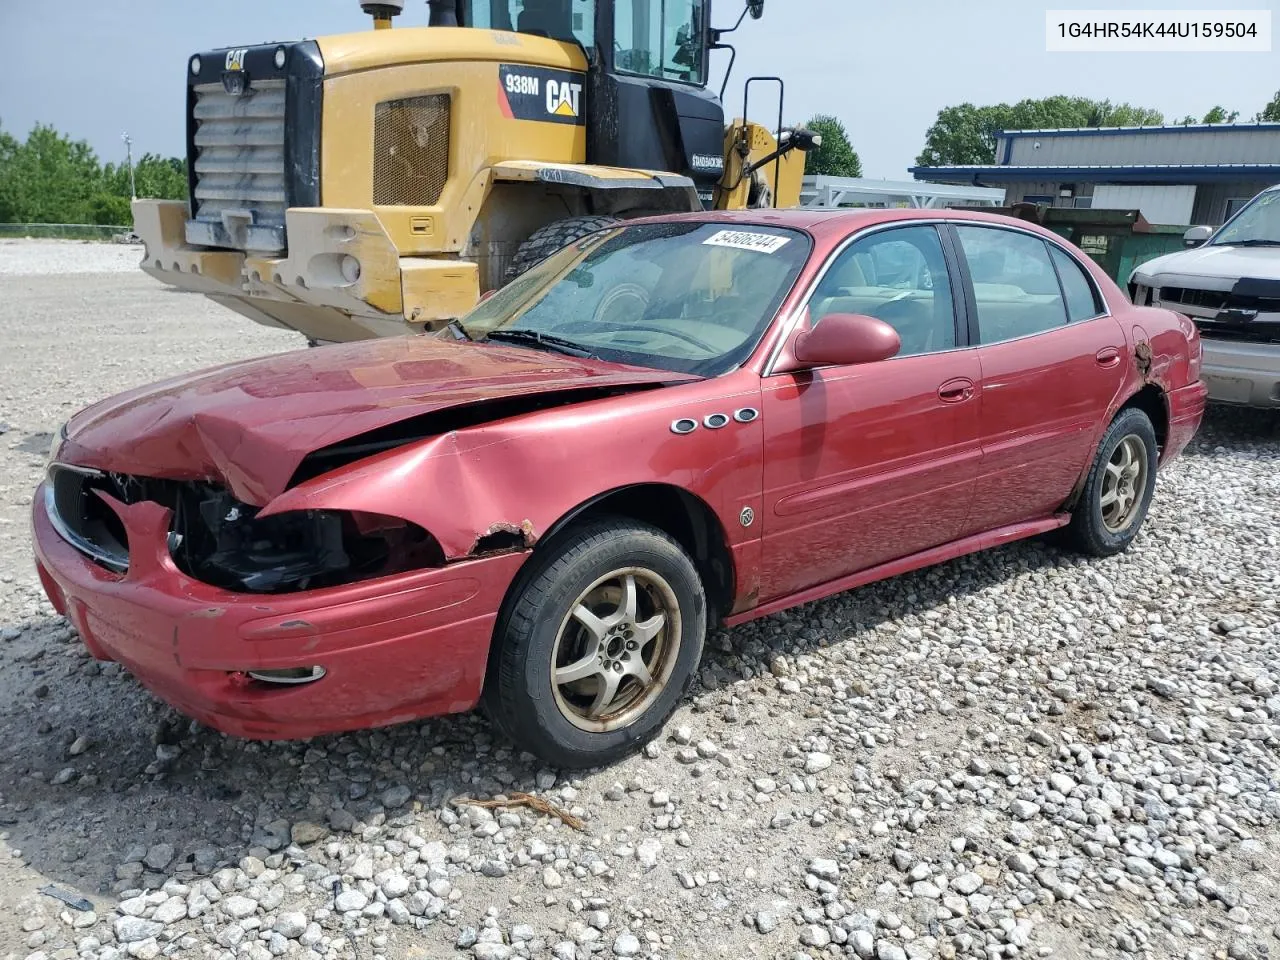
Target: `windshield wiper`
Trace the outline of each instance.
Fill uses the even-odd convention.
[[[453,319],[448,322],[447,327],[457,340],[463,340],[470,341],[474,339],[457,319]]]
[[[489,332],[486,339],[545,349],[576,357],[590,359],[600,359],[594,354],[572,340],[531,330],[519,329],[500,329]]]
[[[1228,241],[1229,245],[1240,246],[1280,246],[1280,239],[1251,238],[1237,241]]]

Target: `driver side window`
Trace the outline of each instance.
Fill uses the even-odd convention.
[[[945,258],[936,227],[921,225],[879,231],[855,242],[835,258],[810,300],[810,320],[813,325],[831,313],[865,314],[883,320],[897,331],[903,343],[898,357],[948,350],[956,346],[956,318]]]

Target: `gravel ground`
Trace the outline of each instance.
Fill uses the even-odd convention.
[[[143,249],[140,245],[66,240],[42,240],[0,239],[0,278],[19,276],[60,276],[69,274],[137,273]]]
[[[803,958],[1042,957],[1263,958],[1280,954],[1280,666],[1280,416],[1215,408],[1189,453],[1162,476],[1147,528],[1126,556],[1086,562],[1036,540],[849,593],[713,637],[693,697],[642,756],[569,780],[513,752],[474,716],[303,743],[255,744],[228,739],[176,717],[113,665],[94,663],[41,595],[30,561],[26,515],[52,430],[76,407],[99,396],[178,371],[298,343],[136,275],[3,276],[35,256],[0,244],[0,376],[6,455],[0,468],[0,835],[0,955],[15,958],[419,958],[754,957]],[[583,820],[582,832],[531,807],[481,808],[459,802],[523,791]],[[81,913],[37,892],[48,882],[89,897],[94,910]],[[84,248],[85,269],[100,269],[102,248]],[[62,270],[77,256],[58,244]]]

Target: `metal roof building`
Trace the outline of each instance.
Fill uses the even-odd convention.
[[[915,179],[1005,188],[1008,204],[1022,201],[1081,208],[1140,209],[1150,223],[1219,225],[1260,190],[1280,181],[1280,123],[1260,123],[1003,131],[997,137],[996,164],[910,168]]]

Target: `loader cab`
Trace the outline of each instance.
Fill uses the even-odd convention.
[[[461,0],[462,23],[467,26],[522,32],[579,44],[587,53],[590,66],[583,88],[588,162],[615,167],[673,172],[691,178],[707,205],[724,170],[725,116],[720,99],[707,88],[711,41],[710,0]]]

